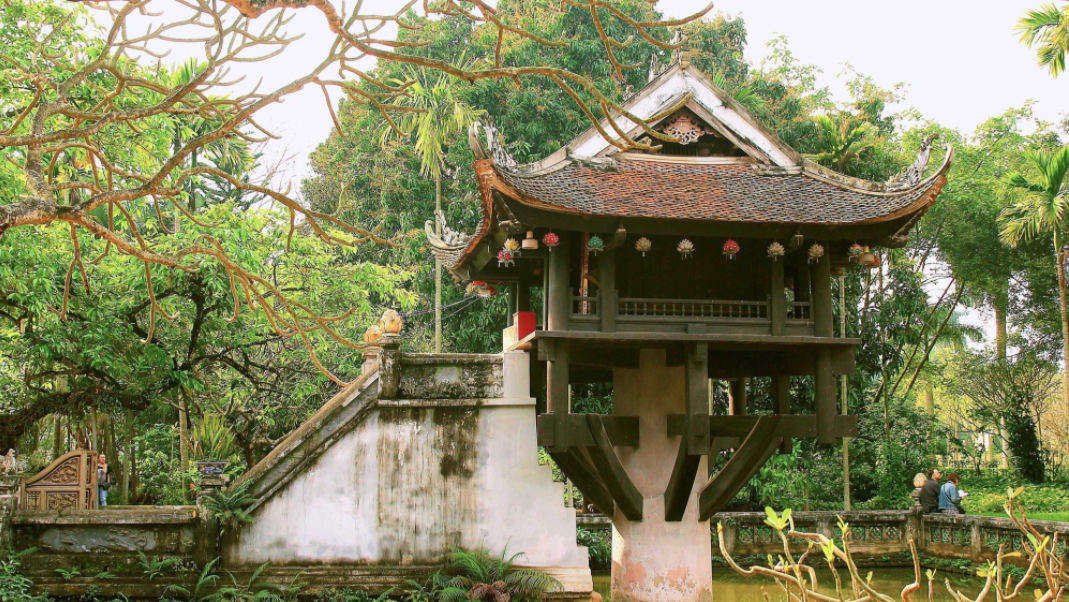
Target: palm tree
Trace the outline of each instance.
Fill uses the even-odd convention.
[[[435,212],[436,233],[441,236],[441,226],[437,216],[442,212],[441,189],[442,178],[446,170],[445,149],[456,137],[467,129],[483,111],[471,107],[456,95],[457,88],[446,74],[440,74],[432,81],[428,70],[405,66],[402,79],[391,80],[395,84],[405,87],[404,94],[397,97],[393,102],[395,106],[407,109],[397,121],[398,129],[405,134],[414,136],[416,153],[421,163],[421,175],[431,176],[435,184]],[[441,326],[441,262],[436,260],[435,265],[435,352],[441,352],[442,331]],[[381,139],[383,143],[399,132],[388,125],[382,132]]]
[[[1069,6],[1059,9],[1053,4],[1046,4],[1037,9],[1028,11],[1019,21],[1016,29],[1021,32],[1021,40],[1030,47],[1039,46],[1038,54],[1039,64],[1048,66],[1052,76],[1056,78],[1065,70],[1066,53],[1069,48]]]
[[[850,175],[854,175],[854,168],[860,161],[862,154],[876,146],[876,129],[873,124],[850,117],[839,122],[827,115],[818,115],[813,119],[817,127],[817,140],[820,152],[815,155],[815,160],[820,164]]]
[[[1064,403],[1069,411],[1069,307],[1067,303],[1066,257],[1069,252],[1065,239],[1066,218],[1069,211],[1069,144],[1053,152],[1041,150],[1027,152],[1025,156],[1028,163],[1034,167],[1038,176],[1033,180],[1020,173],[1012,173],[1006,179],[1007,186],[1024,193],[1024,197],[1004,210],[1000,218],[1002,225],[1000,235],[1003,241],[1011,246],[1023,241],[1047,235],[1052,235],[1058,282],[1060,309],[1063,337],[1063,354],[1066,382],[1063,388]]]

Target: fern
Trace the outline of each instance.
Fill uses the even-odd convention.
[[[225,489],[219,489],[204,498],[204,506],[209,516],[218,520],[223,531],[236,528],[243,524],[247,524],[253,522],[253,517],[244,510],[258,500],[249,495],[246,483],[233,488],[229,492]]]
[[[518,568],[514,566],[517,559],[526,556],[520,552],[509,557],[507,550],[503,550],[500,556],[493,556],[486,550],[468,551],[453,547],[449,556],[450,567],[447,573],[438,572],[431,578],[430,588],[437,596],[437,602],[460,602],[464,600],[494,599],[498,594],[505,593],[516,602],[531,602],[543,600],[546,593],[563,589],[559,581],[541,571],[534,569]]]

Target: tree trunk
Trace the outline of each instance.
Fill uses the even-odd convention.
[[[1063,364],[1064,368],[1062,376],[1063,383],[1063,402],[1067,413],[1069,413],[1069,306],[1067,306],[1067,287],[1065,265],[1065,254],[1061,248],[1058,232],[1054,233],[1055,256],[1057,267],[1061,321],[1063,336]]]
[[[53,440],[52,459],[54,460],[60,457],[64,452],[64,443],[62,417],[57,414],[54,417],[54,427]]]
[[[435,262],[435,353],[441,353],[442,349],[442,292],[441,288],[442,276],[442,265],[440,260],[436,259]],[[441,175],[435,176],[435,205],[436,211],[435,215],[436,233],[440,238],[442,233],[441,222],[438,217],[442,210],[441,199]]]
[[[182,471],[189,470],[189,444],[188,431],[189,427],[188,412],[188,403],[184,394],[180,394],[179,415],[179,446],[180,466]]]
[[[132,412],[129,410],[125,410],[124,417],[126,424],[126,436],[124,444],[124,451],[122,463],[122,475],[121,486],[123,498],[127,504],[131,504],[132,458],[134,451],[134,433]]]

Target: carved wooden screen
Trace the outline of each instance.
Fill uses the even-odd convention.
[[[84,450],[77,450],[63,455],[38,474],[23,480],[20,493],[20,507],[25,510],[58,510],[97,509],[97,501],[95,461],[96,453]]]

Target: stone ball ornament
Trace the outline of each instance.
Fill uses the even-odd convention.
[[[383,334],[399,334],[402,327],[403,321],[399,313],[391,309],[385,311],[380,319],[379,324]]]

